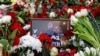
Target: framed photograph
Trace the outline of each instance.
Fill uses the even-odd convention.
[[[36,37],[41,34],[44,33],[51,37],[53,40],[54,38],[54,42],[56,41],[57,43],[58,39],[60,42],[60,36],[63,36],[66,31],[69,30],[70,26],[70,20],[66,19],[61,20],[59,19],[32,19],[31,22],[31,35],[34,37]],[[52,43],[53,46],[55,46],[55,44],[56,43]],[[61,43],[57,44],[57,45],[61,45],[59,44]]]

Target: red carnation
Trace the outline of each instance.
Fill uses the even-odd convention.
[[[66,0],[61,0],[65,3],[68,1]]]
[[[20,40],[19,37],[15,36],[13,41],[13,45],[11,46],[19,45]]]
[[[80,3],[84,3],[86,1],[84,0],[79,0]]]
[[[12,9],[15,10],[20,10],[20,6],[18,4],[14,4]]]
[[[62,11],[66,11],[68,8],[67,4],[66,6],[65,4],[62,8]]]
[[[74,34],[71,32],[74,30],[70,29],[66,32],[65,33],[64,35],[69,39],[69,37],[73,36]]]
[[[25,31],[18,21],[16,21],[10,26],[10,30],[16,30],[16,29],[20,32],[17,32],[21,35],[24,35],[28,32],[26,31]]]
[[[55,0],[49,0],[49,3],[52,5],[56,5],[56,4]]]
[[[12,18],[13,22],[17,20],[16,17],[17,16],[16,13],[12,12],[8,12],[8,16],[9,14]]]
[[[44,34],[40,34],[39,36],[39,40],[42,41],[46,41],[50,43],[52,42],[51,36],[50,38],[47,34],[42,33]]]
[[[74,56],[74,54],[78,51],[76,49],[72,49],[69,54],[71,55],[69,56]]]

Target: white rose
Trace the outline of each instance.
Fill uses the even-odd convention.
[[[82,16],[87,16],[88,14],[88,10],[86,9],[81,9],[81,11],[80,11]]]
[[[2,18],[0,18],[0,24],[4,23],[3,22]]]
[[[68,13],[73,13],[73,9],[69,8],[68,7],[67,13],[70,14]]]
[[[52,56],[57,56],[58,54],[58,49],[56,47],[52,47],[50,54]]]
[[[70,19],[71,21],[71,25],[73,25],[78,22],[78,20],[73,14]]]
[[[87,48],[86,46],[85,51],[87,54],[90,54],[90,50],[88,46]]]
[[[24,26],[23,29],[27,30],[30,29],[30,25],[28,24]]]
[[[79,11],[75,13],[76,18],[77,17],[81,17],[82,16],[81,11],[80,13]]]
[[[50,12],[49,17],[52,17],[50,18],[55,17],[56,17],[56,13],[54,12]]]
[[[3,23],[10,23],[11,21],[11,16],[7,15],[2,17]]]

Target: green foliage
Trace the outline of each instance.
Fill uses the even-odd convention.
[[[9,44],[8,40],[4,39],[1,39],[0,42],[4,47],[2,47],[6,50],[10,49],[9,48]]]

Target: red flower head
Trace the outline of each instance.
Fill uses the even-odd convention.
[[[13,45],[11,46],[19,45],[20,40],[19,37],[15,36],[13,41]]]
[[[70,29],[66,32],[65,33],[64,35],[67,37],[68,40],[69,38],[70,37],[74,35],[72,32],[74,30]]]
[[[80,3],[84,3],[86,1],[84,0],[79,0]]]
[[[62,8],[62,11],[66,11],[68,8],[67,4],[66,6],[65,4]]]
[[[10,26],[10,30],[16,30],[17,29],[19,34],[21,35],[25,35],[27,32],[27,30],[26,32],[17,20],[16,22],[15,22]]]
[[[46,41],[50,43],[52,42],[51,36],[50,38],[47,34],[42,33],[44,34],[40,34],[38,38],[39,38],[40,41]]]
[[[69,0],[61,0],[65,3]]]
[[[9,14],[12,18],[13,22],[15,22],[17,20],[16,17],[17,16],[16,13],[12,12],[8,12],[8,16]]]
[[[79,8],[79,6],[75,5],[71,7],[74,11],[77,11]]]
[[[56,4],[55,0],[49,0],[49,3],[52,5],[56,5]]]
[[[70,52],[70,56],[74,56],[74,54],[78,51],[76,49],[72,49]]]
[[[12,9],[15,10],[20,10],[20,6],[16,3],[17,4],[14,4]]]

